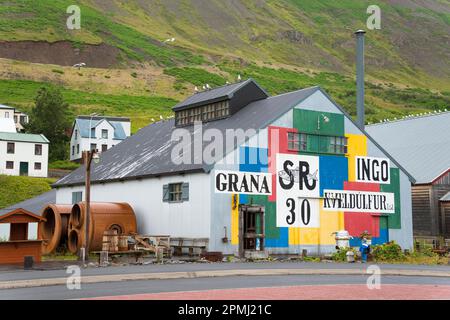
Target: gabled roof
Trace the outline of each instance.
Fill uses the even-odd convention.
[[[0,104],[0,109],[4,109],[13,110],[16,108],[8,106]]]
[[[75,124],[78,128],[80,136],[83,138],[89,138],[90,132],[91,134],[91,129],[97,127],[101,122],[106,121],[113,127],[114,131],[114,139],[119,140],[123,140],[127,138],[126,134],[121,122],[110,120],[113,119],[121,119],[119,118],[110,118],[106,117],[104,118],[96,117],[91,120],[90,118],[79,118],[75,119]],[[91,138],[96,138],[95,136],[91,136]],[[123,121],[127,122],[126,120]],[[128,118],[123,118],[126,119]]]
[[[49,141],[44,135],[40,134],[32,134],[18,133],[4,132],[0,132],[0,140],[5,141],[21,142],[38,143],[47,144],[50,142]]]
[[[407,170],[412,174],[418,184],[422,184],[431,183],[444,172],[450,168],[450,112],[444,112],[435,114],[395,121],[366,126],[367,132],[380,144]]]
[[[149,125],[113,148],[101,154],[99,164],[92,164],[91,177],[92,183],[111,181],[117,181],[185,172],[207,172],[210,168],[199,161],[200,163],[174,165],[171,160],[172,147],[179,142],[171,142],[172,131],[176,129],[174,119],[162,121]],[[224,133],[227,129],[250,128],[258,129],[263,128],[318,90],[318,87],[312,87],[253,102],[229,117],[216,121],[203,123],[203,131],[213,127]],[[84,167],[80,167],[54,184],[55,187],[67,185],[79,185],[84,183]],[[183,128],[193,134],[193,126]],[[241,144],[245,141],[238,140],[237,144]]]
[[[1,216],[0,217],[0,223],[14,223],[14,219],[10,218],[15,215],[21,215],[26,216],[24,220],[19,222],[36,222],[45,221],[46,219],[42,217],[28,211],[22,208],[18,208],[11,211]]]
[[[53,189],[49,191],[35,197],[15,204],[3,209],[0,209],[0,215],[8,213],[16,209],[20,209],[21,208],[30,212],[36,215],[41,215],[41,211],[47,204],[52,203],[56,203],[56,190]]]
[[[198,106],[220,101],[232,98],[235,92],[251,83],[255,84],[266,97],[269,97],[269,94],[257,84],[254,80],[250,78],[248,80],[232,84],[230,84],[197,93],[189,97],[183,101],[174,106],[172,110],[175,111],[182,109]]]
[[[184,164],[176,165],[172,163],[171,156],[173,146],[179,143],[171,140],[172,132],[176,129],[174,119],[162,121],[149,125],[113,148],[101,154],[99,164],[92,164],[91,177],[92,184],[116,181],[120,181],[189,172],[209,172],[214,166],[202,163],[201,155],[193,153],[193,159],[192,164]],[[316,86],[283,94],[252,102],[235,113],[226,118],[202,124],[202,130],[217,129],[225,135],[227,129],[253,129],[258,130],[266,127],[307,98],[317,92],[323,93],[348,119],[354,123],[350,116],[338,105],[319,87]],[[84,168],[83,166],[57,181],[53,186],[56,187],[76,185],[82,185],[84,181]],[[402,167],[368,135],[369,139],[383,152],[414,182],[414,180],[403,167]],[[194,140],[193,136],[194,126],[183,127],[191,136],[191,147]],[[238,137],[235,145],[241,145],[248,137]],[[204,142],[204,147],[210,143]]]

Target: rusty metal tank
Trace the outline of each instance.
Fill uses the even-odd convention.
[[[40,237],[44,239],[42,247],[42,254],[49,254],[55,252],[59,247],[63,247],[67,245],[68,235],[69,220],[72,208],[72,205],[64,205],[48,204],[42,211],[42,217],[46,219],[39,227]]]
[[[98,251],[102,250],[102,244],[104,231],[111,230],[117,230],[117,235],[129,235],[137,231],[136,217],[133,208],[127,203],[91,202],[90,207],[89,232],[89,247],[90,251]],[[69,250],[73,253],[78,252],[81,247],[84,246],[85,238],[86,206],[86,202],[79,202],[73,206],[69,221]]]

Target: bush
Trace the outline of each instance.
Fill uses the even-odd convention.
[[[387,261],[402,261],[406,260],[406,257],[403,252],[401,247],[394,241],[392,241],[381,245],[377,245],[373,247],[372,248],[372,255],[375,261],[382,261],[380,262]]]
[[[346,255],[348,251],[352,251],[354,253],[354,257],[356,261],[357,254],[356,249],[352,248],[340,248],[336,251],[338,252],[333,253],[332,258],[335,261],[341,262],[345,262],[347,260]]]

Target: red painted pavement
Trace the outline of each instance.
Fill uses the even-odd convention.
[[[223,289],[196,291],[171,292],[127,295],[91,298],[89,299],[110,300],[377,300],[381,299],[386,300],[409,300],[430,299],[434,300],[439,299],[450,300],[450,285],[407,285],[381,284],[381,289],[368,289],[366,285],[359,284],[357,285],[311,285],[276,287],[244,288],[234,289]]]

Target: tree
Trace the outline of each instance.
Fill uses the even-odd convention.
[[[62,160],[66,160],[68,157],[68,148],[69,138],[66,133],[66,129],[70,127],[69,112],[69,105],[65,102],[59,89],[55,87],[42,87],[38,92],[35,98],[35,105],[31,112],[29,124],[26,127],[26,131],[31,133],[42,134],[50,141],[49,154],[49,161]]]

